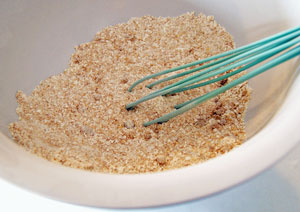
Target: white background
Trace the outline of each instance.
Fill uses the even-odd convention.
[[[143,210],[141,209],[133,211],[162,212],[166,211],[169,212],[201,211],[208,212],[283,212],[300,212],[300,145],[299,145],[282,160],[275,165],[258,176],[238,186],[226,191],[204,199],[182,204],[160,208],[149,209]],[[28,211],[35,212],[72,211],[76,212],[109,211],[113,212],[118,210],[91,208],[69,204],[45,198],[15,186],[0,179],[0,212]]]

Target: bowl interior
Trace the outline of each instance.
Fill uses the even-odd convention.
[[[58,167],[31,155],[25,152],[14,144],[9,138],[10,136],[7,125],[18,119],[15,112],[16,106],[15,94],[17,90],[22,90],[29,94],[40,81],[52,75],[62,72],[67,66],[69,58],[73,51],[74,46],[92,39],[95,33],[104,27],[126,21],[131,17],[147,15],[162,16],[175,16],[190,11],[200,12],[210,15],[214,15],[218,23],[224,26],[234,37],[237,47],[294,26],[295,20],[299,17],[293,9],[278,1],[240,1],[236,0],[222,1],[171,0],[165,1],[156,0],[148,1],[133,0],[123,1],[118,0],[110,1],[100,1],[92,0],[86,1],[72,0],[60,1],[56,0],[39,2],[33,1],[7,1],[0,2],[0,52],[0,132],[2,139],[0,143],[0,160],[4,166],[0,168],[0,174],[20,184],[27,184],[20,180],[10,167],[16,167],[21,168],[20,158],[31,163],[32,167],[45,164],[54,169]],[[297,62],[294,60],[279,66],[249,81],[253,92],[246,119],[246,127],[248,139],[253,136],[262,129],[274,115],[283,102],[296,71]],[[27,186],[31,189],[40,191],[39,186],[42,182],[34,186]],[[85,171],[76,171],[76,176],[85,176]],[[14,157],[17,153],[19,157]],[[22,170],[26,170],[25,165]]]

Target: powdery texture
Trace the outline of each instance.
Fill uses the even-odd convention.
[[[200,95],[218,87],[228,82],[224,81],[201,88],[166,97],[159,97],[139,105],[132,111],[126,111],[125,105],[138,99],[152,91],[143,84],[137,86],[131,93],[127,91],[130,85],[137,80],[149,74],[211,56],[234,48],[233,40],[229,33],[214,21],[214,17],[201,14],[188,13],[177,17],[169,18],[147,16],[139,18],[133,18],[126,23],[108,27],[99,32],[92,41],[78,46],[71,58],[69,66],[63,73],[48,78],[40,83],[28,97],[20,90],[16,95],[18,103],[17,113],[20,119],[9,126],[12,135],[15,141],[31,152],[51,161],[76,168],[109,173],[138,173],[159,171],[187,166],[208,160],[229,151],[242,143],[245,138],[244,124],[243,119],[250,96],[249,88],[246,83],[240,85],[163,124],[143,127],[143,122],[154,119],[174,110],[173,106]],[[159,88],[164,85],[160,85],[153,89]]]

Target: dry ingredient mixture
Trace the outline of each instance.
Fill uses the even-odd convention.
[[[212,16],[206,16],[202,14],[187,13],[177,17],[158,17],[146,16],[139,18],[132,18],[126,23],[108,27],[97,33],[94,39],[90,42],[79,45],[71,58],[68,68],[62,73],[44,80],[33,91],[30,96],[18,91],[16,96],[18,103],[17,113],[19,117],[18,121],[10,124],[9,128],[15,141],[31,152],[51,161],[75,168],[110,173],[139,173],[159,171],[187,166],[208,160],[229,151],[242,143],[245,138],[244,124],[243,120],[250,96],[250,90],[246,83],[240,85],[161,125],[156,124],[148,127],[143,127],[143,122],[154,119],[174,110],[173,106],[193,98],[228,83],[232,78],[204,87],[165,97],[159,97],[138,105],[133,111],[126,111],[125,105],[140,98],[154,90],[147,89],[144,84],[137,86],[131,93],[127,91],[130,85],[137,80],[149,74],[211,56],[234,48],[234,43],[231,36],[224,28],[217,24]]]

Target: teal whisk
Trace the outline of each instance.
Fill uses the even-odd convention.
[[[235,49],[207,58],[157,73],[147,76],[135,82],[129,89],[130,92],[137,85],[148,79],[195,66],[200,65],[194,68],[156,81],[146,86],[146,87],[151,88],[155,85],[193,73],[195,74],[185,78],[147,95],[136,101],[125,106],[127,110],[133,109],[137,105],[143,102],[162,95],[168,95],[196,88],[220,81],[246,70],[264,61],[269,58],[278,54],[279,55],[267,62],[260,65],[260,66],[223,86],[196,98],[175,106],[175,110],[174,111],[154,120],[144,123],[144,126],[148,126],[155,123],[163,123],[197,106],[201,103],[218,95],[237,85],[254,77],[270,69],[275,66],[300,55],[300,25],[298,27],[282,32],[258,41],[242,47]],[[210,78],[229,71],[237,67],[238,69],[215,78],[208,80]],[[208,64],[199,65],[205,63]]]

